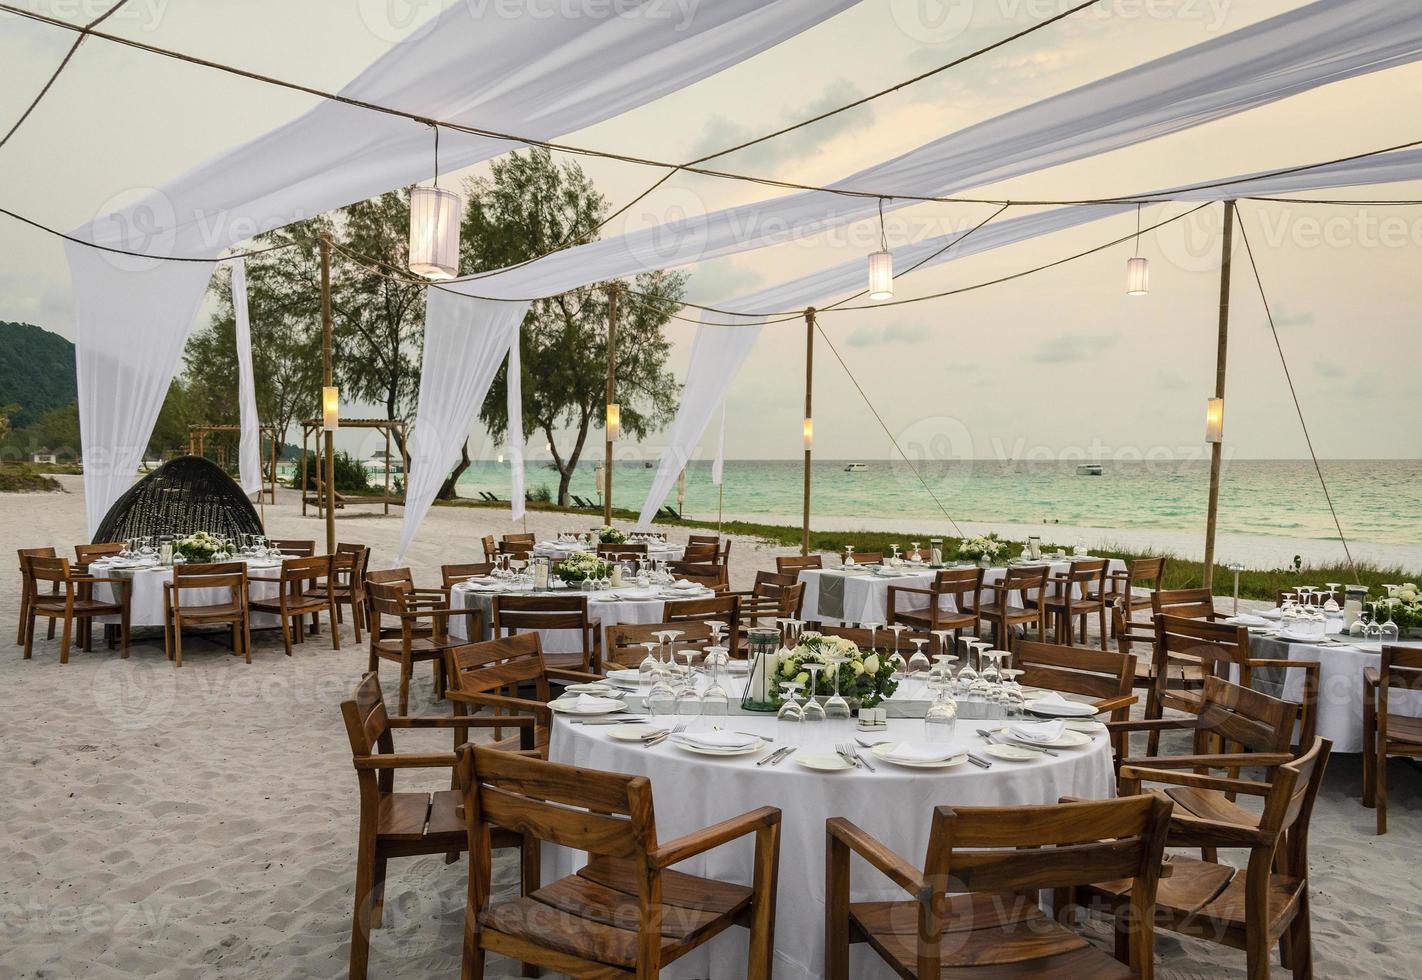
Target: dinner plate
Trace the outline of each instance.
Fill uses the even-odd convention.
[[[678,736],[674,735],[668,739],[677,747],[696,754],[712,756],[724,756],[731,757],[759,753],[767,743],[763,740],[758,740],[753,744],[741,747],[731,748],[718,748],[698,745],[687,741]]]
[[[1056,718],[1087,718],[1094,717],[1098,712],[1094,706],[1077,702],[1068,702],[1064,704],[1044,704],[1039,699],[1025,709],[1035,715]]]
[[[626,724],[609,727],[607,731],[608,736],[618,741],[631,742],[639,742],[652,735],[666,731],[665,727],[643,723]]]
[[[1104,733],[1108,730],[1105,725],[1098,721],[1089,719],[1067,719],[1063,721],[1067,730],[1082,733],[1090,736]]]
[[[1045,757],[1040,753],[1014,745],[1003,744],[993,742],[983,747],[983,752],[988,755],[1001,760],[1014,761],[1033,761]]]
[[[855,767],[836,753],[802,753],[797,751],[793,757],[795,763],[803,767],[818,771],[833,772],[851,770]]]
[[[610,685],[602,683],[579,683],[567,685],[564,690],[570,693],[617,697],[623,696],[626,692],[615,691]]]
[[[891,754],[899,743],[895,742],[883,742],[875,745],[869,750],[878,759],[895,765],[913,768],[936,769],[949,768],[964,764],[967,760],[967,753],[959,753],[944,760],[932,761],[910,761],[893,758]]]
[[[637,686],[641,684],[640,671],[636,669],[619,669],[607,672],[606,677],[615,683]]]
[[[658,595],[657,591],[652,589],[640,590],[641,589],[633,590],[617,591],[614,594],[617,599],[628,601],[646,601],[656,599]]]
[[[1075,748],[1091,744],[1091,739],[1088,735],[1068,729],[1064,729],[1059,738],[1050,742],[1035,742],[1014,737],[1006,726],[995,733],[998,737],[1011,740],[1025,746],[1041,748]]]
[[[579,710],[576,706],[576,698],[570,699],[559,699],[549,702],[549,708],[560,713],[584,716],[593,716],[610,714],[626,710],[626,704],[619,702],[612,706],[605,706],[590,710]]]

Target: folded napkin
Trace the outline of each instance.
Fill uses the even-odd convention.
[[[959,749],[951,745],[940,744],[900,742],[883,757],[889,760],[902,762],[921,763],[945,761],[961,753]]]
[[[1010,725],[1005,729],[1006,735],[1023,742],[1034,744],[1050,743],[1059,740],[1065,727],[1062,722],[1051,722],[1036,724],[1016,724]]]
[[[747,748],[760,743],[760,739],[753,736],[727,731],[712,731],[708,732],[682,733],[676,736],[677,740],[698,747],[713,749],[728,749]]]
[[[1253,626],[1262,627],[1271,625],[1271,621],[1262,616],[1248,613],[1244,613],[1230,618],[1228,622],[1239,625]]]
[[[674,582],[671,587],[680,590],[696,590],[702,587],[698,584],[685,579],[681,579]]]
[[[573,705],[576,711],[595,711],[606,710],[620,706],[622,702],[616,699],[591,695],[584,693],[578,695]]]
[[[1084,717],[1093,716],[1097,713],[1093,706],[1068,700],[1056,691],[1050,691],[1031,702],[1030,707],[1034,709],[1046,709],[1051,712],[1068,713]]]
[[[1275,608],[1260,611],[1259,615],[1265,619],[1274,620],[1282,619],[1282,608]]]

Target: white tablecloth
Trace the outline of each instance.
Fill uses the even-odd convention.
[[[887,599],[889,586],[916,588],[929,588],[938,570],[923,568],[893,577],[882,576],[872,571],[845,575],[843,617],[828,616],[819,609],[820,585],[824,575],[841,575],[840,569],[804,569],[799,574],[799,579],[806,585],[802,613],[805,619],[844,623],[885,622],[887,618]],[[901,611],[926,608],[927,600],[924,596],[906,595],[899,598]],[[984,585],[1000,583],[1006,573],[1005,567],[992,567],[985,570]],[[1064,574],[1070,569],[1070,559],[1050,562],[1049,576]],[[1125,570],[1124,561],[1112,558],[1108,564],[1108,575]],[[943,610],[957,611],[952,597],[942,597]],[[1008,600],[1014,605],[1019,602],[1015,593]]]
[[[90,573],[97,577],[128,578],[131,582],[130,627],[153,626],[165,626],[163,599],[164,585],[172,581],[172,567],[148,566],[129,568],[113,568],[110,563],[99,560],[90,564]],[[276,597],[279,591],[280,563],[256,564],[248,562],[249,597],[267,599]],[[183,596],[184,605],[218,604],[229,601],[230,593],[228,589],[210,589],[194,590],[184,589]],[[99,583],[94,586],[94,597],[101,601],[115,601],[115,586],[109,583]],[[254,612],[249,619],[252,627],[278,626],[277,616]],[[118,617],[98,617],[95,622],[118,623]]]
[[[1092,745],[1027,762],[995,761],[989,771],[967,764],[946,770],[906,769],[868,757],[878,769],[825,773],[807,770],[790,759],[776,766],[755,767],[756,756],[717,758],[695,755],[666,742],[651,748],[611,740],[605,727],[573,725],[557,717],[549,754],[554,761],[597,769],[645,775],[652,779],[658,837],[662,842],[766,804],[783,810],[775,944],[777,980],[806,980],[823,977],[825,820],[833,815],[850,818],[916,866],[922,867],[933,807],[940,805],[1012,805],[1056,802],[1060,797],[1106,798],[1114,794],[1110,747],[1104,734],[1094,737]],[[744,978],[747,931],[732,929],[662,972],[662,977]],[[752,841],[741,839],[677,866],[681,871],[748,884],[752,878]],[[853,900],[896,900],[909,898],[856,858],[853,864]],[[854,740],[854,721],[818,724],[800,743],[831,750],[834,742]],[[857,979],[894,976],[865,947],[856,946],[849,975]],[[544,856],[546,881],[576,871],[581,855],[550,847]],[[720,720],[727,728],[778,736],[776,720],[770,715],[739,715]],[[890,733],[922,741],[923,723],[918,720],[890,720]],[[979,726],[959,720],[956,738],[980,754],[984,743],[973,731]],[[696,719],[704,728],[712,719]]]
[[[560,561],[576,553],[591,552],[596,549],[566,542],[540,542],[535,545],[533,553],[538,556],[551,558],[556,561]],[[648,558],[674,561],[681,560],[685,552],[685,546],[673,544],[649,542],[647,548]]]
[[[601,639],[606,650],[606,628],[620,624],[646,624],[664,622],[665,599],[629,600],[615,598],[614,591],[583,593],[567,590],[555,590],[541,595],[587,594],[589,601],[589,615],[604,633]],[[496,593],[470,591],[456,585],[451,591],[451,608],[462,609],[476,606],[484,610],[483,635],[479,639],[489,639],[492,623],[492,599]],[[561,653],[582,652],[582,642],[577,630],[540,630],[544,653]],[[451,635],[460,639],[468,639],[468,617],[451,617],[449,629]],[[687,598],[704,598],[711,593],[697,593]]]

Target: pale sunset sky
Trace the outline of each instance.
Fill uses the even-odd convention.
[[[1079,448],[1103,459],[1202,452],[1204,403],[1214,384],[1220,205],[1141,240],[1151,264],[1151,293],[1136,299],[1124,294],[1126,245],[1020,280],[918,305],[826,315],[822,323],[893,430],[910,441],[925,432],[953,432],[955,454],[984,458],[1059,455]],[[1422,357],[1422,207],[1240,203],[1319,456],[1416,458],[1422,451],[1422,386],[1415,380]],[[0,153],[0,201],[10,209],[64,230],[85,223],[118,197],[162,182],[305,111],[311,98],[90,39],[22,130]],[[723,168],[807,183],[826,183],[968,125],[1302,5],[1292,0],[1103,0],[1098,6],[970,63],[812,127],[716,162]],[[718,75],[562,141],[664,160],[693,159],[895,83],[1048,16],[1069,4],[1040,0],[866,0],[812,30]],[[1422,139],[1422,64],[1376,73],[1144,144],[972,191],[985,197],[1083,198],[1117,195],[1320,161]],[[133,0],[105,29],[167,48],[332,90],[449,2],[292,0]],[[1298,457],[1307,453],[1253,278],[1235,264],[1226,439],[1236,457]],[[726,454],[733,458],[786,458],[800,453],[804,329],[794,322],[770,327],[731,391]],[[59,241],[0,216],[0,319],[28,321],[72,337],[68,272]],[[689,299],[730,305],[744,294],[877,248],[877,225],[690,266]],[[1049,262],[1127,234],[1135,225],[1131,215],[905,276],[895,284],[900,297],[953,289]],[[827,458],[887,458],[890,443],[824,346],[816,356],[816,452]],[[70,33],[0,13],[0,128],[8,129],[75,38]],[[769,187],[679,175],[605,233],[776,195]],[[970,226],[991,212],[986,205],[925,204],[892,215],[887,229],[892,243]],[[662,172],[612,161],[579,161],[617,208]],[[1328,197],[1422,199],[1422,181],[1325,192]],[[77,23],[91,19],[109,3],[31,1],[26,5]],[[693,326],[675,322],[672,369],[685,371]],[[1146,223],[1184,211],[1186,204],[1147,207]],[[714,424],[701,445],[705,455],[715,444]],[[641,451],[654,456],[661,442],[654,436]]]

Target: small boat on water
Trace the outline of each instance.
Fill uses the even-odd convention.
[[[866,463],[848,463],[844,468],[844,472],[860,472],[865,471],[869,468]]]
[[[1103,466],[1098,463],[1084,463],[1078,465],[1076,471],[1078,476],[1099,476],[1103,475]]]

